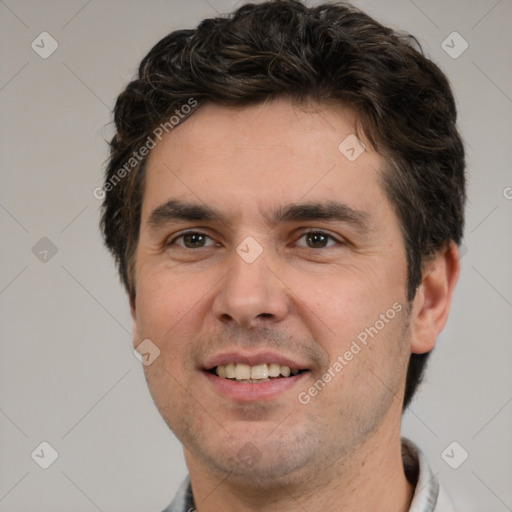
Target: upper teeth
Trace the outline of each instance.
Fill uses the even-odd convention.
[[[299,373],[298,369],[291,370],[289,366],[280,365],[276,363],[267,364],[263,364],[252,366],[246,364],[236,363],[228,363],[230,364],[217,366],[216,372],[219,377],[240,380],[247,380],[254,379],[259,380],[266,379],[270,377],[278,377],[281,375],[288,378],[291,374],[295,375]]]

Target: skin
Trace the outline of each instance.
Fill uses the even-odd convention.
[[[147,337],[161,349],[160,357],[144,368],[150,392],[164,420],[182,442],[198,512],[259,510],[358,511],[407,511],[414,491],[405,478],[400,453],[400,427],[407,363],[411,352],[421,353],[430,350],[445,323],[459,268],[457,248],[449,243],[426,265],[423,281],[410,308],[406,300],[406,255],[398,219],[379,181],[385,164],[360,134],[366,150],[352,163],[337,149],[341,141],[355,132],[356,117],[350,110],[315,104],[297,106],[284,99],[238,109],[206,104],[170,133],[153,149],[148,160],[139,243],[136,254],[136,298],[131,303],[135,347]],[[299,383],[273,399],[240,403],[220,394],[202,373],[207,357],[236,350],[256,352],[274,351],[306,364],[308,372]],[[323,204],[336,199],[365,215],[364,230],[345,221],[316,219],[269,224],[274,209],[292,204],[314,202]],[[298,401],[298,393],[306,391],[350,348],[357,335],[377,322],[395,303],[403,307],[305,406]],[[194,221],[172,220],[152,225],[147,221],[154,210],[171,199],[196,203],[222,212],[223,220]],[[235,250],[246,237],[255,239],[264,252],[250,265]],[[176,238],[186,230],[203,233],[206,238]],[[247,465],[240,456],[248,442],[252,463]],[[320,231],[333,238],[310,238],[304,233]]]

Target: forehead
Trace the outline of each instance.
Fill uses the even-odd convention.
[[[202,106],[184,122],[164,136],[149,155],[146,172],[146,184],[143,205],[143,218],[148,216],[153,209],[172,198],[208,204],[239,217],[251,212],[262,215],[285,204],[338,200],[348,204],[359,210],[375,210],[375,202],[388,203],[380,187],[380,174],[384,163],[356,129],[357,117],[348,109],[319,104],[295,105],[284,99],[241,108],[229,108],[211,104]]]

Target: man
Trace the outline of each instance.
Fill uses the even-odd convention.
[[[142,61],[138,76],[119,97],[115,109],[116,129],[106,176],[102,223],[106,243],[114,255],[131,302],[134,347],[144,356],[146,381],[162,417],[183,444],[189,475],[167,511],[378,511],[445,512],[453,509],[417,446],[400,437],[401,417],[420,380],[426,361],[447,318],[451,297],[459,272],[458,244],[462,235],[465,194],[464,151],[457,129],[455,104],[445,75],[420,52],[413,37],[395,33],[349,5],[330,3],[311,8],[290,0],[242,6],[233,15],[203,21],[197,29],[174,32],[158,43]]]

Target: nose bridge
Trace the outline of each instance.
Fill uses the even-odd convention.
[[[268,252],[253,239],[245,239],[232,254],[229,262],[230,268],[222,282],[221,287],[214,301],[215,314],[220,321],[235,323],[248,328],[254,327],[258,323],[262,321],[278,321],[284,318],[288,309],[286,296],[283,287],[270,268]]]

